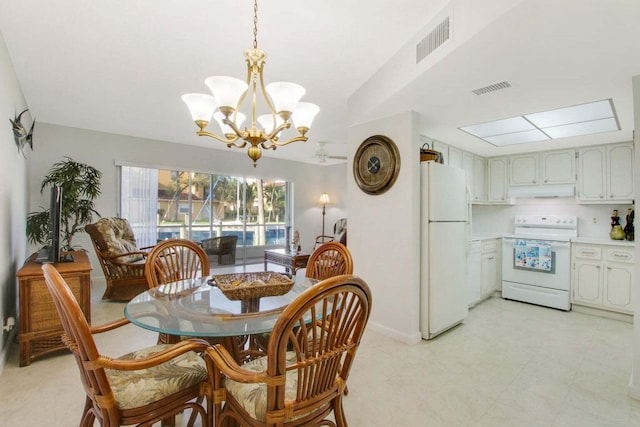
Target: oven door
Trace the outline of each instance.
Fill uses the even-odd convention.
[[[503,242],[503,261],[502,265],[503,281],[568,291],[570,287],[570,243],[566,241],[558,241],[550,240],[504,237]]]

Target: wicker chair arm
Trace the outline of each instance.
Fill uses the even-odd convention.
[[[133,251],[135,252],[130,252],[114,255],[108,256],[110,255],[101,255],[104,259],[112,263],[120,266],[137,267],[144,269],[144,264],[132,263],[121,261],[119,261],[119,258],[126,257],[134,255],[140,255],[144,258],[148,257],[148,252],[140,251]]]
[[[285,383],[285,376],[274,377],[267,375],[265,371],[261,372],[249,371],[242,368],[236,361],[226,348],[219,344],[206,349],[205,357],[208,363],[213,362],[213,368],[212,372],[220,372],[225,376],[235,381],[243,383],[263,383],[269,385],[277,385]]]
[[[91,333],[94,334],[102,333],[108,331],[113,330],[120,327],[130,323],[130,321],[126,318],[122,318],[115,321],[105,324],[97,326],[91,326]]]
[[[191,351],[199,352],[203,352],[212,345],[202,339],[186,339],[158,353],[156,353],[146,358],[136,359],[113,359],[102,356],[95,362],[95,366],[90,366],[93,368],[104,368],[127,371],[145,369],[159,365],[173,359],[178,356]]]

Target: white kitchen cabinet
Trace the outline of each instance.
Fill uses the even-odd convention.
[[[542,184],[572,184],[576,181],[575,158],[575,150],[561,150],[557,151],[541,152],[541,170]]]
[[[620,202],[629,203],[634,199],[633,182],[633,146],[630,142],[621,144],[613,144],[602,146],[589,147],[579,150],[578,155],[578,201],[582,203],[607,203]]]
[[[463,152],[462,150],[452,146],[448,146],[448,156],[449,160],[448,165],[460,169],[464,169],[463,164]]]
[[[474,306],[481,301],[481,241],[472,241],[468,243],[468,255],[467,262],[468,260],[467,276],[468,298],[469,307]]]
[[[574,184],[576,179],[575,166],[575,150],[557,150],[538,153],[530,153],[510,156],[510,164],[509,185],[514,186],[521,186],[567,184]]]
[[[473,171],[472,180],[470,188],[472,193],[472,201],[477,202],[483,202],[487,200],[486,171],[486,166],[487,162],[485,158],[481,157],[482,156],[473,155]]]
[[[500,245],[498,239],[482,240],[481,253],[481,298],[484,299],[491,297],[492,294],[499,289],[499,285],[501,280],[500,273],[501,266],[498,249]]]
[[[510,156],[509,160],[510,164],[509,183],[510,186],[537,185],[539,184],[539,153],[526,153],[528,154],[514,155]]]
[[[508,161],[508,157],[496,157],[487,159],[487,202],[508,203],[508,198],[507,194],[508,186],[507,181]]]
[[[628,314],[633,314],[632,298],[634,267],[634,248],[609,245],[579,244],[572,244],[573,269],[572,278],[572,303],[602,309]]]

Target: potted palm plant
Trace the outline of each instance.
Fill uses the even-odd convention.
[[[75,250],[72,241],[75,234],[84,231],[84,226],[93,222],[94,215],[101,216],[94,208],[94,201],[100,194],[100,184],[102,173],[93,167],[73,160],[66,156],[65,159],[54,164],[43,179],[40,190],[42,194],[48,188],[59,185],[62,189],[61,230],[61,243],[60,248],[65,251]],[[46,243],[49,236],[49,209],[42,208],[40,212],[30,212],[27,218],[26,225],[27,240],[33,244],[41,244]]]

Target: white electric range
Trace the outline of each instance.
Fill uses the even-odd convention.
[[[578,220],[576,216],[540,215],[517,215],[514,220],[514,234],[503,237],[502,290],[503,298],[510,299],[570,311],[570,239],[578,236]]]

